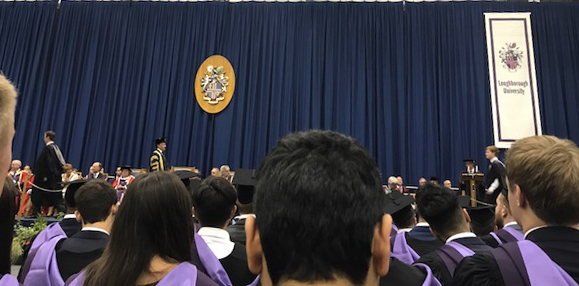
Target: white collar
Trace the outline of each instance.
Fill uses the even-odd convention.
[[[242,214],[240,215],[235,217],[235,219],[241,220],[239,219],[245,219],[250,216],[252,215],[250,214]]]
[[[496,161],[499,161],[497,157],[495,157],[491,159],[490,162],[492,163]]]
[[[547,225],[543,225],[541,226],[535,227],[529,230],[524,234],[524,238],[526,239],[529,234],[534,231],[539,229],[547,227]]]
[[[157,148],[157,152],[158,150],[160,153],[164,153],[163,152],[161,149]]]
[[[516,221],[512,221],[512,222],[507,223],[503,225],[503,228],[508,227],[510,227],[518,224],[517,223]]]
[[[198,233],[203,239],[207,244],[208,246],[218,259],[222,259],[228,256],[234,251],[235,243],[231,241],[229,233],[223,229],[211,227],[203,227],[199,229]]]
[[[118,179],[123,180],[128,180],[132,177],[134,176],[130,175],[127,177],[121,177]]]
[[[51,142],[46,143],[46,146],[51,145],[56,143],[53,141],[49,141]]]
[[[83,227],[81,231],[92,231],[101,232],[106,234],[110,236],[110,233],[106,231],[103,229],[95,227]]]
[[[63,218],[64,219],[68,219],[72,218],[76,219],[76,215],[74,214],[65,214]]]
[[[463,232],[461,233],[460,233],[453,235],[446,240],[446,244],[447,244],[452,241],[457,239],[464,238],[476,237],[476,234],[475,234],[471,232]]]
[[[404,229],[400,229],[399,228],[398,233],[408,232],[412,230],[412,228],[402,228]]]
[[[430,227],[428,223],[426,222],[420,222],[416,224],[416,227]]]

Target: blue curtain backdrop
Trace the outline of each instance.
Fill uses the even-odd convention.
[[[0,3],[0,70],[16,83],[20,91],[14,156],[32,164],[42,145],[42,132],[51,128],[57,132],[57,141],[69,162],[85,172],[93,161],[102,161],[109,172],[117,163],[146,168],[155,136],[169,136],[169,160],[174,165],[200,167],[206,174],[211,167],[227,163],[234,168],[255,168],[278,139],[288,132],[313,128],[334,130],[354,136],[374,155],[384,175],[402,175],[412,185],[422,176],[436,176],[456,182],[465,157],[475,157],[484,170],[484,147],[493,143],[484,21],[483,12],[531,11],[538,83],[544,132],[579,141],[579,4],[466,2],[460,3],[238,3],[63,2],[58,12],[54,3]],[[234,99],[222,113],[215,115],[206,114],[197,106],[194,95],[194,76],[203,60],[214,53],[228,58],[234,67],[237,80]]]

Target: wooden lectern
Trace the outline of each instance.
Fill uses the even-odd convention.
[[[471,204],[472,208],[477,206],[476,197],[477,199],[477,186],[483,181],[484,175],[485,174],[479,173],[462,173],[461,176],[461,183],[465,186],[466,190],[464,188],[462,191],[462,196],[466,195],[467,190],[470,190]]]

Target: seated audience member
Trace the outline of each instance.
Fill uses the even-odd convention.
[[[430,183],[432,184],[439,185],[439,181],[437,177],[431,177],[430,179]]]
[[[99,180],[94,180],[79,188],[74,197],[78,211],[76,214],[77,220],[82,222],[82,230],[71,237],[61,242],[56,248],[56,258],[61,277],[66,281],[70,276],[79,272],[85,267],[101,256],[110,238],[110,233],[115,215],[117,211],[117,198],[115,190],[106,182]]]
[[[490,255],[475,255],[464,260],[457,269],[452,285],[577,285],[579,279],[579,207],[579,149],[572,141],[549,136],[534,136],[516,141],[506,153],[506,172],[508,192],[507,201],[511,214],[519,224],[525,234],[525,240],[504,244],[493,250]]]
[[[399,189],[398,188],[398,180],[393,176],[392,176],[388,178],[388,188],[389,188],[391,192],[396,192],[401,193]]]
[[[246,220],[247,249],[249,265],[253,273],[260,274],[260,285],[378,285],[380,277],[392,272],[384,278],[386,284],[392,281],[405,281],[405,285],[421,285],[425,279],[433,279],[420,270],[390,258],[390,232],[393,224],[390,215],[384,213],[384,195],[377,165],[365,149],[352,138],[331,131],[310,131],[285,135],[269,153],[263,161],[258,173],[254,209],[256,217],[250,216]]]
[[[12,180],[15,185],[16,185],[19,183],[21,174],[22,172],[21,168],[22,166],[22,162],[19,160],[13,160],[11,164],[11,168],[8,174],[8,175]]]
[[[255,170],[246,170],[242,169],[236,171],[236,175],[233,179],[233,183],[236,188],[238,197],[237,205],[239,212],[239,216],[234,217],[231,224],[228,229],[232,241],[246,245],[245,224],[247,217],[253,214],[253,204],[252,204],[255,186],[256,182],[255,177]]]
[[[399,189],[400,189],[402,193],[404,193],[408,192],[407,188],[404,186],[403,182],[403,178],[400,176],[395,177],[397,178]]]
[[[65,194],[67,189],[68,183],[80,179],[78,175],[74,170],[72,165],[70,164],[65,164],[63,167],[62,181],[64,186],[63,190],[63,194]]]
[[[449,180],[445,180],[443,183],[444,187],[450,189],[452,188],[452,182]]]
[[[115,171],[115,180],[121,177],[122,173],[122,166],[117,166],[116,170]]]
[[[132,170],[130,166],[123,166],[121,167],[122,173],[121,171],[121,176],[114,181],[112,185],[115,189],[117,194],[118,201],[121,202],[124,196],[128,186],[135,180],[135,177],[131,175]]]
[[[218,177],[220,177],[220,172],[218,168],[212,168],[211,172],[211,176]]]
[[[23,249],[23,258],[24,262],[18,274],[18,280],[23,284],[30,269],[31,264],[35,256],[37,251],[44,243],[57,236],[64,235],[67,237],[72,237],[81,230],[82,226],[81,222],[77,221],[75,213],[77,209],[74,197],[77,191],[86,181],[84,180],[77,180],[69,183],[64,199],[67,213],[61,221],[50,225],[44,230],[39,233],[36,237],[32,239],[30,246]]]
[[[410,196],[406,196],[396,192],[387,195],[386,198],[387,203],[386,203],[388,211],[385,212],[391,214],[393,222],[398,229],[398,233],[407,232],[411,230],[416,224],[416,218],[415,211],[412,205],[414,203],[414,199]],[[390,207],[394,204],[394,208]]]
[[[487,252],[493,249],[470,231],[470,218],[466,210],[461,209],[457,195],[453,192],[437,184],[427,184],[417,193],[417,204],[419,213],[429,224],[434,236],[443,241],[445,241],[445,245],[434,251],[418,259],[415,263],[423,263],[427,265],[432,269],[433,273],[444,286],[451,280],[456,267],[464,257],[480,252]]]
[[[425,185],[427,181],[426,180],[424,177],[421,177],[419,180],[419,187],[421,187]]]
[[[106,180],[107,178],[108,177],[104,174],[104,170],[102,164],[99,162],[94,162],[90,169],[89,174],[87,174],[86,179],[88,181],[96,179],[102,180]]]
[[[469,204],[466,209],[471,219],[470,223],[471,231],[479,237],[488,236],[494,231],[496,226],[495,221],[494,206],[486,206],[480,205],[476,207],[471,207]]]
[[[160,286],[179,285],[217,285],[201,272],[198,272],[196,267],[188,262],[191,258],[191,246],[194,230],[191,219],[191,202],[189,194],[181,181],[176,175],[166,172],[152,172],[140,176],[128,187],[123,203],[119,208],[112,228],[110,241],[101,257],[87,267],[71,281],[70,286],[101,286],[152,285]]]
[[[231,175],[231,171],[229,166],[227,165],[222,165],[220,168],[220,176],[230,182],[232,182],[233,176]]]
[[[220,261],[234,286],[244,286],[249,284],[255,280],[256,276],[249,271],[247,264],[247,257],[244,245],[231,241],[230,236],[226,229],[231,219],[236,212],[236,205],[237,197],[235,189],[232,184],[223,178],[219,177],[209,177],[203,181],[199,187],[193,194],[193,203],[195,216],[198,220],[201,226],[197,233],[202,237],[213,253]]]
[[[512,242],[522,240],[524,239],[521,227],[515,220],[511,213],[506,194],[508,194],[505,188],[502,193],[498,196],[496,200],[495,215],[495,223],[498,230],[494,233],[489,234],[494,239],[486,240],[483,238],[491,247],[496,247],[504,243]]]

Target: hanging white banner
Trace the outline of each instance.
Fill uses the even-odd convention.
[[[537,88],[533,45],[530,21],[530,13],[485,13],[488,58],[495,145],[500,148],[509,148],[514,141],[530,136],[542,134]]]

